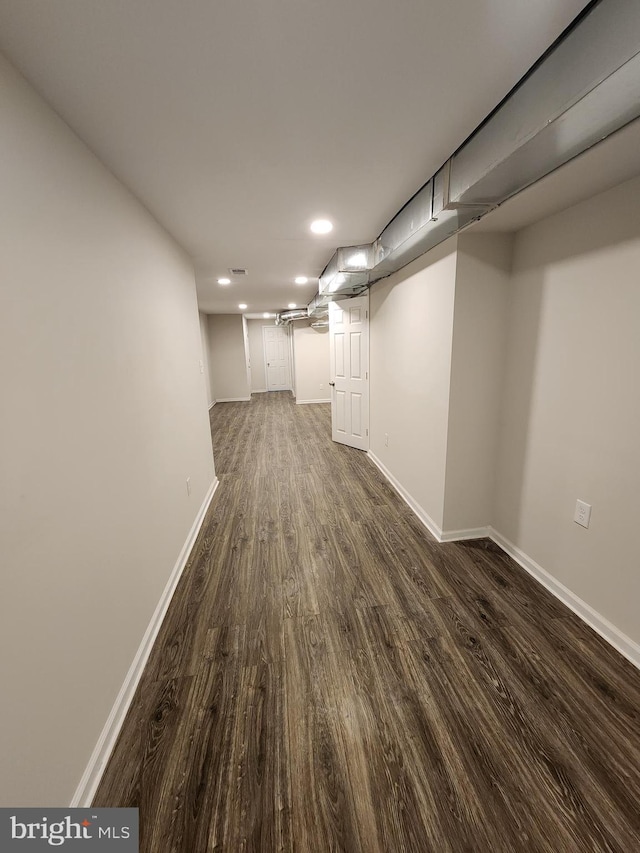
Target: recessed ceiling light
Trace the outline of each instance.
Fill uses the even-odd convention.
[[[223,285],[228,285],[232,282],[229,278],[223,277],[222,278],[218,278],[218,284]]]
[[[297,276],[295,279],[295,283],[299,285],[303,285],[307,284],[308,280],[309,279],[305,276]]]
[[[264,312],[263,314],[263,318],[267,319],[271,316],[268,312]]]
[[[320,234],[326,234],[332,231],[334,225],[328,220],[320,219],[312,222],[310,228],[313,233]]]
[[[288,306],[289,309],[295,309],[296,307],[296,303],[289,303]]]
[[[243,303],[240,303],[238,306],[240,310],[244,310],[248,308],[247,304]]]

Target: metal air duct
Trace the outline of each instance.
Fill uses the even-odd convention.
[[[293,310],[281,313],[276,315],[276,325],[286,325],[296,320],[309,319],[308,309],[300,309],[298,310]]]
[[[376,281],[395,272],[503,202],[640,116],[640,11],[637,0],[600,0],[581,16],[447,162],[396,215],[372,244],[338,249],[320,277],[319,293],[309,306],[317,307],[318,301],[354,296]]]
[[[601,0],[545,57],[451,159],[450,200],[454,203],[481,203],[498,204],[546,175],[640,115],[640,10],[637,0]]]
[[[328,315],[329,307],[328,307],[330,299],[318,293],[307,306],[307,311],[310,317],[315,317],[320,318]]]

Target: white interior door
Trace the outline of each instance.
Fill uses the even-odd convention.
[[[363,450],[369,450],[369,320],[368,316],[369,298],[368,294],[329,304],[330,338],[330,355],[332,422],[332,440]]]
[[[290,390],[291,386],[290,379],[289,344],[289,337],[286,329],[281,326],[263,326],[263,338],[265,358],[267,391]]]

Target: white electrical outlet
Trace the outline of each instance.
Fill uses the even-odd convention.
[[[191,479],[192,478],[188,477],[186,479],[186,483],[187,495],[190,496],[191,492]]]
[[[203,374],[204,374],[204,364],[202,360],[199,361],[199,365],[200,373]]]
[[[321,382],[319,387],[321,391],[322,390],[324,389],[324,386]]]
[[[577,500],[574,516],[574,521],[578,524],[586,528],[590,527],[589,526],[592,506],[580,500]]]
[[[389,445],[389,436],[386,432],[384,435],[384,441],[385,447],[388,447]]]

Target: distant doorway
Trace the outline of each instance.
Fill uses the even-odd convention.
[[[274,391],[291,390],[290,348],[288,330],[281,326],[263,326],[263,340],[265,360],[267,391]]]

